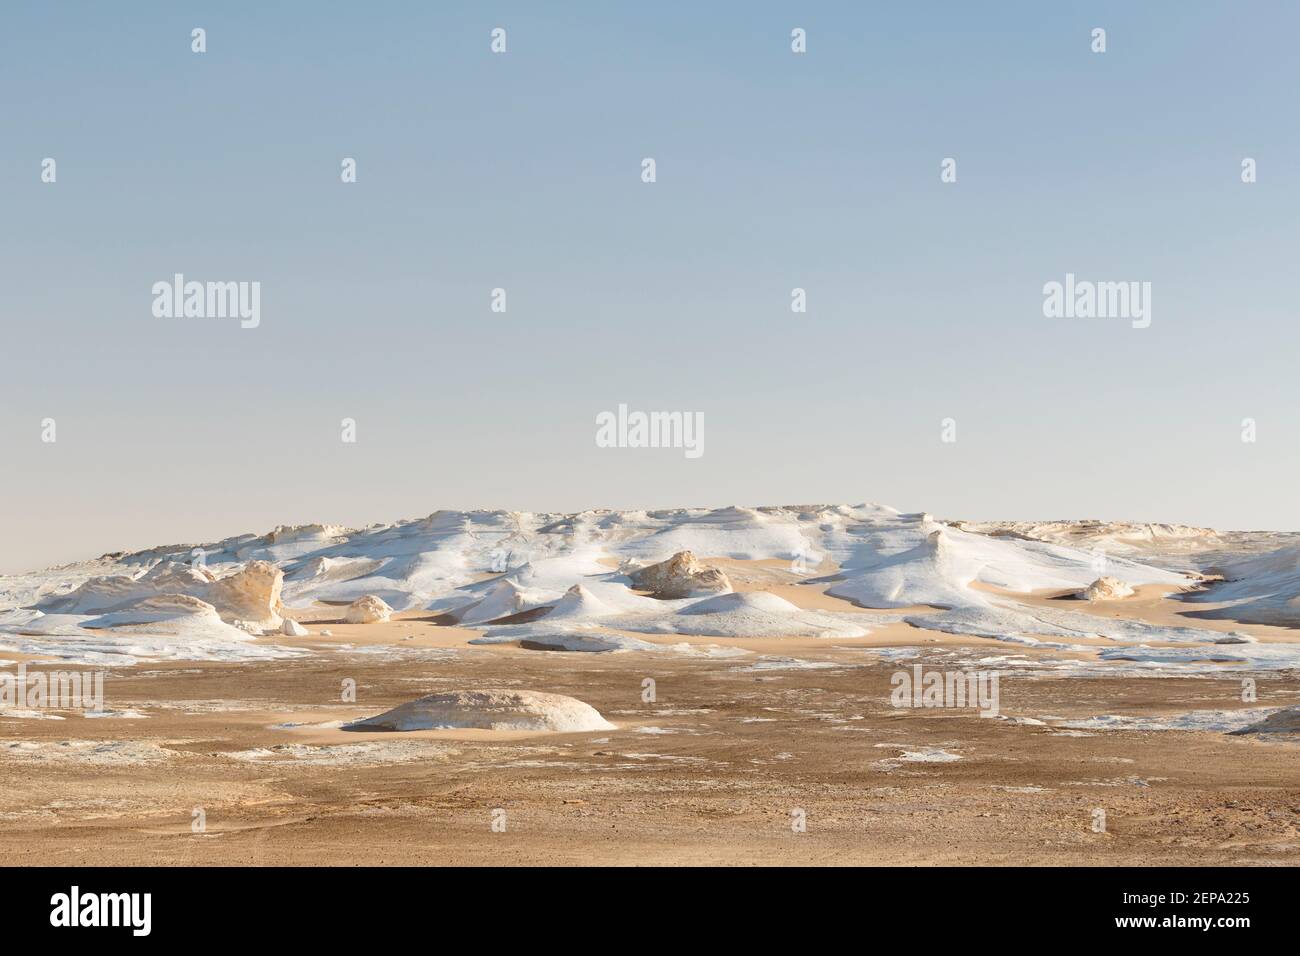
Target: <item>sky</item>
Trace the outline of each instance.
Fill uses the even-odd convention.
[[[6,3],[0,54],[0,572],[308,522],[356,525],[423,516],[440,508],[557,511],[874,501],[954,519],[1104,518],[1274,530],[1300,529],[1296,263],[1300,222],[1300,128],[1294,117],[1300,8],[1291,3],[815,3]],[[1151,283],[1151,320],[1045,317],[1043,286],[1066,277]],[[260,282],[260,320],[155,316],[153,286],[179,272],[191,280]],[[704,451],[596,446],[596,415],[619,407],[703,415]],[[806,289],[807,312],[791,311],[791,289]],[[792,29],[806,30],[806,53],[791,52]],[[343,158],[356,159],[356,182],[341,182]],[[943,159],[956,159],[957,181],[941,182]],[[192,52],[192,29],[206,30],[206,53]],[[1256,160],[1257,182],[1241,182],[1245,157]],[[494,288],[506,289],[506,312],[491,311]],[[505,29],[506,53],[491,51],[493,29]],[[42,182],[44,159],[56,160],[56,182]],[[1106,30],[1106,52],[1093,52],[1093,29]]]

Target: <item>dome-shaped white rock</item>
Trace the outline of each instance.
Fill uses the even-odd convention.
[[[437,729],[481,729],[501,731],[543,731],[574,732],[608,730],[614,727],[589,705],[574,698],[555,694],[515,690],[468,690],[429,695],[401,705],[382,714],[347,725],[348,730],[382,730],[403,731]]]
[[[1114,600],[1131,596],[1135,593],[1134,589],[1124,582],[1114,577],[1104,576],[1094,581],[1085,589],[1078,594],[1081,599],[1089,601]]]
[[[363,624],[388,621],[393,609],[383,600],[373,595],[365,595],[352,603],[347,609],[345,617],[346,622],[352,624]]]

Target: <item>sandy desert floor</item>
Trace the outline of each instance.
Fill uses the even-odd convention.
[[[300,614],[312,633],[273,642],[311,651],[308,656],[274,661],[147,663],[110,670],[105,693],[109,716],[0,717],[0,846],[10,864],[121,864],[1201,864],[1300,864],[1300,746],[1294,737],[1230,736],[1221,730],[1119,729],[1064,726],[1107,714],[1166,719],[1197,712],[1288,706],[1300,700],[1300,680],[1257,674],[1259,702],[1242,704],[1240,674],[1068,676],[1034,664],[1046,651],[886,624],[857,639],[692,639],[695,643],[750,651],[735,657],[633,651],[595,654],[467,644],[479,632],[441,624],[429,613],[409,612],[370,626],[337,623],[337,607]],[[337,725],[440,690],[471,687],[520,688],[570,695],[595,706],[617,729],[602,732],[508,734],[486,731],[353,732]],[[893,708],[890,675],[912,666],[972,669],[994,660],[1000,668],[1001,719],[980,718],[974,710]],[[771,584],[756,568],[748,580],[805,607],[853,608],[814,585]],[[1146,588],[1124,606],[1125,615],[1183,622],[1164,588]],[[1294,630],[1226,624],[1265,640],[1294,639]],[[356,681],[356,702],[340,700],[346,680]],[[642,700],[645,678],[655,681],[655,701]],[[1105,833],[1094,830],[1098,809],[1105,813]]]

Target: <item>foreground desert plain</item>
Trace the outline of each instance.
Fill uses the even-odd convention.
[[[556,514],[437,512],[424,519],[361,529],[309,526],[130,554],[0,579],[0,673],[103,672],[103,709],[38,707],[10,698],[0,710],[0,841],[11,864],[1296,864],[1300,849],[1300,537],[1141,524],[952,522],[868,505]],[[923,672],[997,674],[997,716],[968,707],[898,707],[894,688],[919,665]]]

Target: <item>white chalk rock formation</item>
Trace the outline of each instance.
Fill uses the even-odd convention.
[[[1096,601],[1114,600],[1129,597],[1135,593],[1134,589],[1124,582],[1114,577],[1103,576],[1091,583],[1087,588],[1080,591],[1078,596],[1083,600]]]
[[[220,638],[247,641],[246,631],[223,621],[212,605],[190,595],[167,594],[140,600],[127,606],[81,622],[81,627],[91,630],[111,629],[118,632],[158,635],[190,639]]]
[[[1235,735],[1242,735],[1266,733],[1300,734],[1300,707],[1293,706],[1274,712],[1261,721],[1238,730],[1229,732]]]
[[[666,621],[654,621],[648,627],[634,621],[626,623],[626,629],[655,633],[673,633],[691,636],[750,637],[854,637],[869,633],[860,615],[804,610],[777,595],[764,592],[743,592],[714,596],[690,605]]]
[[[540,731],[573,732],[609,730],[615,728],[591,706],[574,698],[555,694],[515,690],[468,690],[429,695],[399,706],[382,714],[347,725],[348,730],[382,730],[401,731],[439,729],[481,729],[499,731]]]
[[[284,635],[296,637],[302,637],[310,635],[308,629],[295,620],[286,617],[283,621],[281,630]]]
[[[665,599],[677,599],[713,593],[724,593],[732,590],[730,581],[723,570],[702,564],[691,551],[681,551],[666,560],[629,573],[632,584],[639,589],[650,591],[655,597]]]
[[[347,609],[345,617],[346,622],[352,624],[364,624],[382,622],[389,620],[393,609],[383,600],[373,595],[365,595],[352,603]]]
[[[283,621],[278,612],[282,609],[281,594],[284,578],[282,571],[267,561],[256,560],[249,562],[240,570],[209,585],[203,597],[216,608],[223,619],[237,619],[264,629],[278,629]]]
[[[613,607],[600,600],[591,590],[579,583],[572,586],[546,616],[547,623],[559,620],[595,620],[623,613],[620,608]]]
[[[479,601],[455,612],[458,622],[465,625],[481,624],[511,616],[547,604],[547,594],[539,590],[525,587],[508,578],[503,578],[495,583]]]

